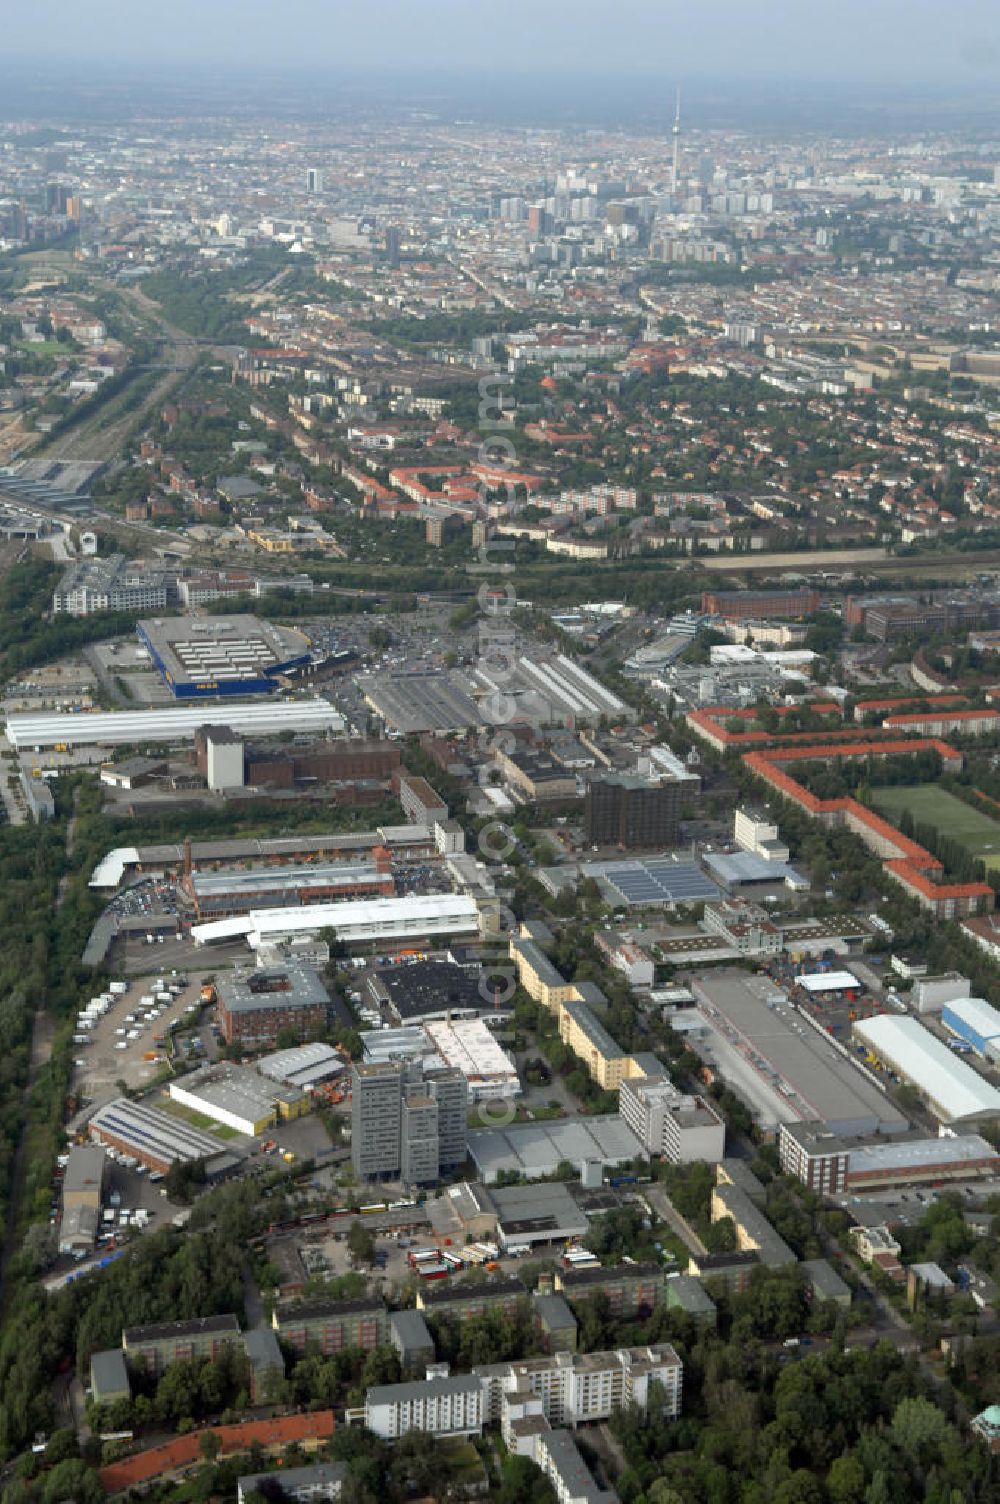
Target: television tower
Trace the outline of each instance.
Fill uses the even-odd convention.
[[[676,92],[675,115],[672,131],[673,142],[672,151],[671,197],[676,198],[678,183],[678,169],[679,143],[681,131],[680,118],[680,89],[678,85]]]

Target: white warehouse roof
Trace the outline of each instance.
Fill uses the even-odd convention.
[[[943,1021],[948,1026],[948,1014],[972,1029],[981,1040],[989,1040],[1000,1037],[1000,1012],[984,999],[977,997],[954,999],[944,1006]]]
[[[197,944],[217,942],[245,935],[254,949],[265,939],[332,928],[345,941],[397,937],[407,935],[475,933],[480,926],[476,900],[466,896],[445,894],[353,901],[264,910],[193,926],[190,934]]]
[[[12,746],[18,749],[51,747],[63,743],[69,746],[170,742],[192,739],[197,728],[206,724],[224,725],[239,733],[266,736],[285,731],[343,731],[344,719],[328,701],[317,697],[306,700],[268,700],[262,703],[233,704],[203,699],[190,707],[112,712],[10,715],[6,720],[6,734]]]
[[[1000,1093],[915,1019],[907,1016],[882,1015],[854,1023],[854,1032],[884,1062],[919,1089],[927,1098],[937,1116],[945,1122],[992,1115],[1000,1116]]]
[[[850,971],[842,970],[809,974],[796,977],[796,983],[809,993],[820,993],[832,991],[841,991],[860,990],[861,983]]]

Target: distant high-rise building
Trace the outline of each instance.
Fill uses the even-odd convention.
[[[49,182],[46,189],[46,209],[48,213],[61,215],[66,213],[69,190],[64,184],[56,182]]]
[[[518,195],[509,195],[501,198],[499,204],[499,218],[505,221],[516,222],[526,219],[527,208],[524,198]]]
[[[466,1118],[468,1097],[465,1076],[457,1069],[422,1070],[419,1062],[386,1062],[352,1067],[352,1167],[359,1179],[400,1179],[413,1185],[434,1183],[444,1172],[461,1167],[467,1155]]]
[[[387,259],[390,267],[398,268],[400,264],[401,248],[401,232],[398,226],[391,225],[386,228],[385,235],[385,242]]]
[[[537,203],[528,207],[527,220],[528,229],[531,234],[541,236],[551,233],[552,229],[552,214],[545,204]]]
[[[318,194],[322,192],[323,188],[323,175],[322,170],[315,168],[309,168],[306,172],[306,189],[309,194]]]
[[[612,774],[593,779],[587,786],[585,802],[586,842],[599,845],[615,845],[628,849],[671,845],[676,841],[681,802],[682,783],[652,779],[640,775]]]

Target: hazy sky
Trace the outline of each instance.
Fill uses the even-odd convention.
[[[976,88],[1000,78],[1000,4],[995,0],[646,0],[390,0],[85,0],[4,0],[2,54],[8,63],[16,59],[190,63],[370,70],[435,74],[457,71],[660,76],[863,81],[882,80],[902,86],[935,79],[951,84],[966,78]]]

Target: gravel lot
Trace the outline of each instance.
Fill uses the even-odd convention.
[[[188,976],[188,984],[173,1004],[165,1006],[157,1019],[138,1019],[131,1025],[126,1023],[126,1016],[136,1012],[139,998],[156,990],[153,985],[158,976],[171,981],[169,970],[132,979],[129,991],[117,999],[89,1035],[89,1043],[74,1046],[78,1063],[74,1077],[74,1088],[93,1102],[105,1100],[116,1093],[115,1082],[123,1079],[130,1088],[141,1088],[149,1084],[160,1068],[160,1062],[144,1060],[144,1053],[155,1050],[165,1059],[165,1052],[153,1044],[153,1036],[166,1036],[171,1021],[182,1020],[189,1005],[199,1001],[201,976]],[[127,1041],[117,1030],[139,1028],[139,1038]],[[206,1012],[203,1029],[198,1031],[208,1044],[209,1020]],[[123,1043],[127,1044],[125,1049],[116,1048]]]

